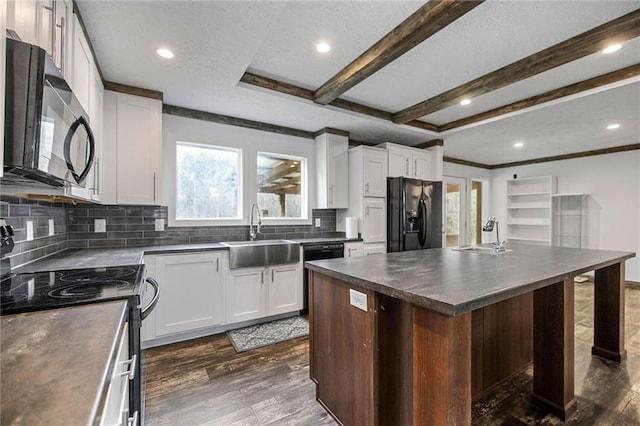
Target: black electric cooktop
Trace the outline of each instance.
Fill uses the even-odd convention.
[[[136,297],[140,297],[142,284],[144,277],[144,265],[130,265],[132,266],[64,270],[30,273],[16,274],[2,280],[0,295],[0,314],[5,315],[33,311],[65,307],[81,304],[100,302]]]

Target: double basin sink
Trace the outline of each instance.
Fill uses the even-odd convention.
[[[284,240],[261,240],[257,241],[243,241],[221,242],[220,244],[229,248],[229,267],[232,269],[250,267],[260,267],[280,264],[295,263],[299,262],[300,258],[300,244],[292,241]]]

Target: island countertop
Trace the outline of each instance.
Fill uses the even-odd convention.
[[[410,251],[352,258],[322,260],[305,262],[307,268],[354,285],[359,286],[448,315],[454,316],[486,306],[544,287],[585,272],[619,263],[636,255],[632,252],[611,251],[555,247],[513,243],[509,245],[510,251],[496,255],[479,253],[455,251],[450,248]]]
[[[93,424],[101,413],[118,342],[127,316],[127,302],[116,301],[4,316],[0,319],[1,341],[0,363],[2,374],[0,385],[2,396],[1,403],[2,423],[18,425],[84,425]]]

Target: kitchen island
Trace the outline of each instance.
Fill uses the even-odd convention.
[[[353,258],[307,262],[311,277],[310,375],[317,385],[317,400],[343,424],[471,424],[471,399],[494,384],[495,380],[483,385],[482,380],[490,376],[502,379],[516,372],[533,360],[534,372],[532,402],[564,420],[577,410],[574,392],[573,276],[595,269],[595,314],[593,354],[618,362],[624,360],[624,260],[634,257],[635,253],[510,244],[511,251],[497,255],[437,249]]]

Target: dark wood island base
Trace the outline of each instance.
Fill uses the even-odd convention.
[[[470,425],[472,400],[501,381],[519,372],[533,361],[534,367],[532,402],[563,420],[568,419],[577,409],[574,387],[574,291],[573,276],[473,310],[454,315],[441,313],[318,271],[310,270],[310,376],[316,383],[316,398],[338,422],[345,425],[429,424]],[[597,269],[595,280],[595,331],[593,354],[617,362],[624,360],[624,261]],[[366,297],[366,311],[350,304],[350,292],[355,290]]]

